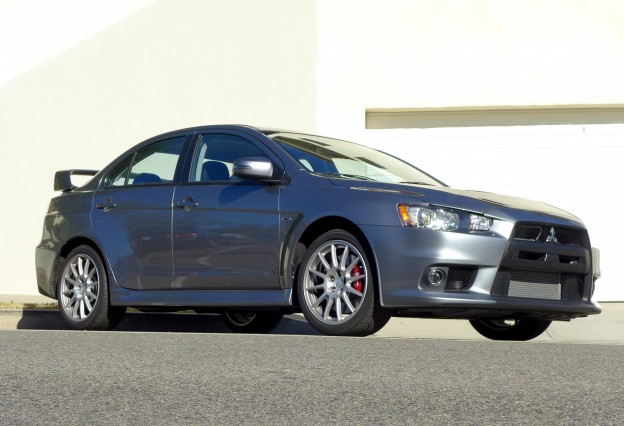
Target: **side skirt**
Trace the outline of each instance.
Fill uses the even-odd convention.
[[[292,289],[264,290],[183,290],[159,291],[129,290],[117,287],[111,290],[110,299],[111,305],[116,306],[175,306],[233,308],[255,308],[288,307],[292,306]]]

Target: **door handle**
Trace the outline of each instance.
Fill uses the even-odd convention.
[[[195,200],[191,197],[186,197],[184,200],[176,202],[174,206],[176,207],[180,207],[186,211],[188,211],[193,208],[198,206],[198,203],[194,201]]]
[[[110,211],[113,208],[117,206],[117,204],[113,202],[113,198],[108,198],[105,202],[97,203],[96,206],[97,209],[102,209],[106,212]]]

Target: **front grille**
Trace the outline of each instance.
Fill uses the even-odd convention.
[[[580,246],[586,248],[590,248],[589,240],[587,232],[583,230],[545,224],[525,223],[518,223],[514,229],[513,240],[532,241],[557,244],[569,246]]]
[[[427,268],[422,275],[420,281],[420,287],[427,291],[434,291],[455,292],[468,290],[474,283],[478,270],[477,266],[467,265],[459,265],[455,264],[447,265],[433,265]],[[428,274],[435,269],[443,275],[443,281],[438,284],[431,283]]]
[[[571,274],[565,274],[553,272],[518,270],[499,270],[496,276],[491,292],[495,296],[501,296],[536,299],[551,300],[581,300],[583,291],[583,279],[581,275]]]
[[[551,272],[530,271],[520,270],[511,270],[511,282],[522,282],[532,284],[558,284],[560,279],[560,274]]]
[[[579,245],[583,247],[590,248],[583,242],[587,239],[587,234],[583,232],[575,230],[571,230],[566,228],[556,228],[556,237],[559,244],[568,245]]]
[[[461,265],[449,265],[447,280],[444,290],[447,291],[459,291],[468,289],[473,283],[476,273],[476,268],[472,267],[468,267]]]
[[[589,237],[585,229],[535,222],[519,222],[514,228],[511,239],[505,252],[491,290],[492,296],[546,300],[582,300],[590,297],[591,287],[591,258]]]
[[[541,236],[542,230],[542,226],[524,225],[517,225],[515,231],[514,235],[514,239],[520,240],[535,241],[539,241],[539,237]]]

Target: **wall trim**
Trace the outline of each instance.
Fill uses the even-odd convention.
[[[468,107],[414,108],[367,108],[365,112],[366,129],[426,128],[480,127],[495,126],[512,126],[590,124],[605,124],[624,123],[624,104],[602,104],[598,105],[547,105],[525,106],[490,106]]]

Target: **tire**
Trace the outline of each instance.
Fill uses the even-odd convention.
[[[390,320],[391,312],[380,307],[376,297],[376,280],[373,268],[365,249],[354,236],[344,230],[332,230],[318,237],[308,248],[300,266],[297,281],[297,295],[300,307],[307,321],[317,330],[325,334],[337,336],[367,336],[381,329]]]
[[[530,340],[542,334],[551,324],[551,320],[530,319],[516,320],[512,320],[492,318],[480,318],[482,319],[469,320],[474,329],[483,336],[492,340],[525,341]]]
[[[116,326],[121,320],[126,311],[126,307],[116,307],[110,306],[106,269],[100,257],[96,251],[87,245],[81,245],[72,250],[59,266],[57,280],[57,297],[59,310],[63,318],[72,329],[83,330],[109,330]]]
[[[279,325],[284,315],[282,312],[267,311],[249,312],[226,310],[221,315],[221,317],[226,326],[232,331],[238,333],[269,333]]]

